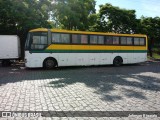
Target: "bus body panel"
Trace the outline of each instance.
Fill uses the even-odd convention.
[[[145,57],[146,55],[146,53],[98,53],[100,54],[94,53],[69,53],[71,54],[65,53],[30,53],[26,51],[25,53],[27,62],[26,63],[26,67],[32,68],[33,67],[43,67],[43,63],[45,59],[51,57],[55,58],[58,62],[58,66],[82,66],[99,65],[104,65],[113,64],[113,61],[116,56],[118,56],[122,57],[123,61],[123,64],[129,64],[133,63],[142,62],[146,61],[147,58]],[[136,58],[134,59],[130,60],[129,56],[133,56]]]

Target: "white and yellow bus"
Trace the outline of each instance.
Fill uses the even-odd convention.
[[[119,66],[123,64],[129,64],[143,62],[147,60],[147,37],[146,35],[136,34],[117,34],[113,33],[95,32],[74,31],[64,30],[49,29],[41,28],[37,28],[39,29],[34,29],[29,31],[28,36],[26,41],[25,52],[25,63],[26,67],[33,68],[38,67],[42,67],[50,69],[55,67],[62,66],[80,66],[99,65],[103,65],[114,64],[115,66]]]

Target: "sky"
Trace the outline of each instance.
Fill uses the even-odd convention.
[[[160,0],[96,0],[96,8],[97,12],[99,9],[99,5],[104,5],[105,3],[109,3],[113,5],[113,6],[117,6],[121,8],[129,9],[133,9],[136,10],[136,17],[139,18],[143,15],[143,16],[148,17],[156,17],[156,16],[160,17]]]

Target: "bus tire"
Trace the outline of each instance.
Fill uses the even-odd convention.
[[[119,56],[115,57],[113,61],[113,65],[119,67],[117,66],[121,66],[123,63],[123,59]]]
[[[52,69],[56,67],[57,66],[57,62],[54,58],[50,57],[48,58],[46,58],[43,63],[43,67],[46,69]]]

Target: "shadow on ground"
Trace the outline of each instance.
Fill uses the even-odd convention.
[[[32,69],[20,69],[17,66],[5,68],[0,67],[0,86],[2,86],[8,83],[20,82],[26,80],[28,81],[33,80],[42,80],[51,79],[53,80],[44,87],[51,87],[54,89],[64,87],[75,84],[76,83],[83,83],[88,87],[94,88],[95,89],[95,93],[101,95],[103,100],[107,101],[111,101],[114,102],[114,101],[123,99],[121,94],[117,95],[112,94],[112,92],[117,92],[118,87],[123,88],[122,90],[124,94],[124,96],[131,98],[143,99],[147,99],[144,93],[138,91],[145,90],[158,92],[156,91],[160,91],[160,62],[146,62],[146,63],[131,65],[127,65],[119,67],[107,66],[85,67],[71,67],[59,68],[54,70]],[[141,89],[142,90],[137,90],[137,89]],[[131,88],[133,89],[128,89]]]

